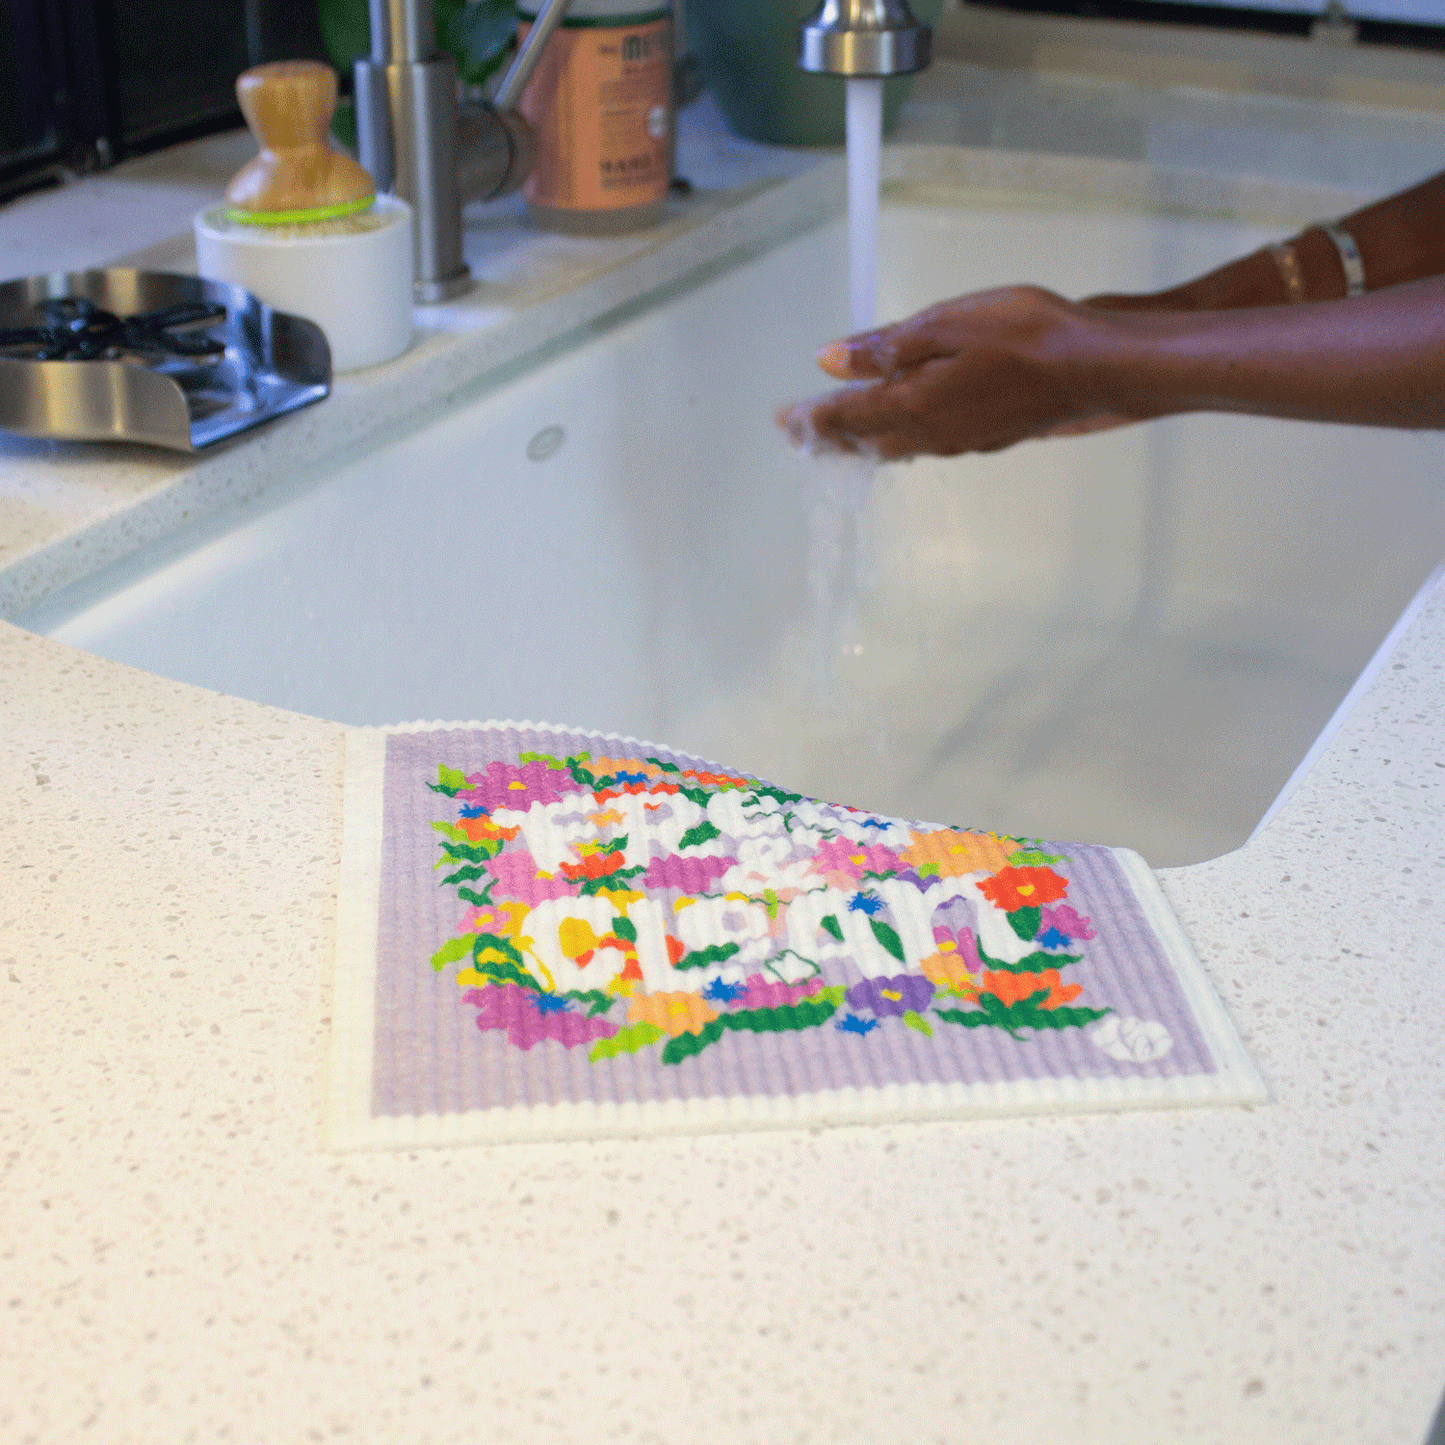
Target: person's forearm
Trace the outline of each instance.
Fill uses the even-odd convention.
[[[1445,273],[1445,178],[1445,173],[1339,218],[1359,249],[1367,292]],[[1135,295],[1112,294],[1091,299],[1091,303],[1114,310],[1208,311],[1283,304],[1291,299],[1282,268],[1265,248],[1166,291]],[[1342,298],[1346,293],[1346,278],[1338,250],[1323,230],[1308,228],[1290,241],[1305,300],[1318,301]]]
[[[1445,428],[1445,275],[1401,284],[1374,294],[1345,301],[1193,313],[1105,313],[1070,334],[1050,359],[1062,383],[1088,398],[1097,412],[1140,418],[1195,411],[1221,411],[1394,427]]]

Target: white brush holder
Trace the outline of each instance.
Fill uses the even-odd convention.
[[[390,195],[379,195],[369,216],[381,219],[369,229],[346,232],[344,222],[304,227],[243,226],[227,220],[220,205],[199,213],[194,221],[200,275],[241,285],[273,309],[304,317],[320,326],[328,341],[335,373],[371,366],[400,355],[411,343],[413,262],[411,212],[406,203]]]

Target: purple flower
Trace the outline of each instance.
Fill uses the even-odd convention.
[[[714,881],[723,875],[736,864],[736,858],[726,857],[668,855],[652,859],[642,880],[643,885],[650,890],[675,888],[689,894],[705,893]]]
[[[505,983],[467,990],[462,996],[463,1001],[478,1008],[476,1023],[480,1030],[506,1031],[510,1044],[525,1050],[544,1040],[556,1040],[568,1048],[614,1035],[618,1027],[602,1018],[591,1018],[570,1010],[558,995],[543,995],[517,984]]]
[[[456,794],[463,808],[482,807],[489,813],[500,807],[526,811],[535,803],[551,804],[568,794],[583,791],[581,785],[574,781],[568,771],[537,762],[515,765],[494,761],[483,772],[466,775],[467,787]]]
[[[1081,915],[1068,903],[1045,906],[1041,911],[1041,928],[1044,936],[1052,932],[1058,935],[1058,942],[1050,942],[1041,936],[1040,941],[1046,947],[1062,947],[1074,940],[1088,941],[1096,936],[1096,931],[1092,928],[1090,919]]]
[[[934,985],[928,978],[918,974],[905,973],[896,976],[865,979],[848,990],[845,1001],[853,1008],[871,1010],[877,1017],[900,1016],[908,1012],[918,1012],[927,1006],[933,997]]]

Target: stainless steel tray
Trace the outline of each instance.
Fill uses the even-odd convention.
[[[55,273],[0,284],[0,429],[36,438],[143,442],[192,453],[329,395],[331,370],[329,346],[321,329],[310,321],[269,308],[239,286],[187,275],[124,269]],[[68,348],[73,353],[99,352],[94,359],[45,359],[46,353],[67,348],[4,340],[21,330],[72,328],[81,343]],[[179,307],[209,315],[169,322],[159,315]]]

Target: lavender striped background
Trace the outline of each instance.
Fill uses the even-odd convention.
[[[970,1082],[1057,1078],[1160,1077],[1215,1074],[1216,1066],[1160,945],[1143,917],[1111,851],[1092,845],[1046,844],[1070,860],[1053,866],[1070,879],[1069,902],[1092,919],[1098,936],[1082,946],[1085,961],[1069,968],[1064,980],[1085,985],[1076,1006],[1110,1007],[1117,1015],[1161,1022],[1174,1038],[1173,1049],[1160,1060],[1138,1064],[1112,1059],[1088,1041],[1087,1027],[1042,1032],[1019,1041],[1000,1030],[936,1024],[932,1039],[891,1018],[864,1036],[838,1030],[833,1021],[806,1031],[770,1034],[729,1031],[716,1043],[678,1065],[662,1065],[656,1048],[589,1063],[588,1048],[545,1041],[524,1051],[509,1044],[503,1032],[482,1032],[450,973],[434,974],[428,959],[454,933],[466,907],[432,869],[440,853],[431,820],[455,816],[451,799],[428,790],[440,762],[469,774],[496,760],[515,762],[518,751],[626,753],[628,745],[577,732],[461,728],[391,734],[387,740],[377,973],[372,1110],[373,1116],[424,1115],[563,1101],[643,1101],[728,1096],[787,1096],[829,1089],[909,1082]],[[649,747],[647,753],[689,767],[701,760]]]

